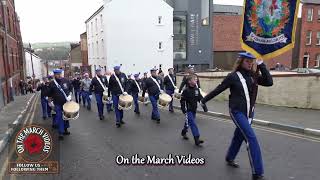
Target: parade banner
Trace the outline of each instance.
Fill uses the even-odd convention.
[[[243,49],[253,54],[258,58],[266,59],[270,59],[280,55],[289,50],[294,48],[295,41],[295,37],[297,21],[297,15],[299,8],[300,0],[245,0],[244,5],[244,10],[241,29],[241,45]]]

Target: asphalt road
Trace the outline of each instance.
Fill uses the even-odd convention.
[[[125,125],[118,130],[115,126],[114,113],[106,114],[106,119],[102,121],[97,118],[97,113],[81,108],[80,118],[72,122],[70,130],[72,134],[60,142],[60,175],[10,175],[6,174],[3,179],[19,179],[41,180],[62,179],[69,180],[73,179],[108,180],[145,180],[182,179],[187,180],[191,179],[234,180],[250,180],[251,173],[248,157],[245,146],[243,145],[237,159],[241,166],[238,170],[227,167],[224,162],[224,157],[234,131],[234,126],[231,121],[199,115],[197,120],[201,135],[205,142],[202,148],[194,146],[193,140],[186,141],[181,139],[180,132],[184,122],[184,115],[179,112],[172,114],[165,110],[161,110],[161,124],[157,124],[150,119],[150,106],[141,106],[141,115],[137,116],[131,111],[126,111],[124,117]],[[313,180],[318,179],[320,156],[320,139],[302,136],[256,126],[256,131],[262,150],[265,168],[265,175],[268,180]],[[154,155],[165,158],[168,154],[179,155],[186,155],[190,154],[194,157],[205,158],[205,166],[181,166],[177,165],[171,166],[118,166],[115,161],[116,155],[122,155],[126,157],[130,157],[135,154],[139,154],[139,156]],[[33,122],[39,122],[50,125],[50,120],[42,121],[39,100],[35,106]],[[4,162],[9,153],[5,151],[0,158],[2,171],[6,166]],[[93,103],[94,112],[97,106]]]

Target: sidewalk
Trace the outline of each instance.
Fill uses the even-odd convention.
[[[316,129],[320,130],[320,110],[300,109],[296,108],[280,107],[267,105],[257,104],[255,112],[255,119],[267,121],[284,124],[292,126],[296,126],[305,128],[309,128]],[[207,103],[208,109],[209,111],[221,113],[229,115],[228,101],[216,101],[212,100]],[[180,106],[180,104],[176,99],[174,104]],[[200,106],[197,110],[202,110]]]
[[[14,98],[15,100],[6,105],[3,109],[0,110],[0,140],[4,137],[6,132],[9,128],[9,124],[12,124],[26,107],[27,103],[32,96],[34,94],[27,94],[29,95],[19,96],[15,96]]]

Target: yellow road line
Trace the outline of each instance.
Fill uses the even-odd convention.
[[[0,173],[0,177],[4,177],[5,174],[9,163],[9,157],[12,157],[14,152],[15,152],[12,148],[10,152],[9,151],[9,156],[7,156],[5,161],[1,169]],[[27,115],[23,123],[24,124],[26,124],[28,122],[28,118],[31,116],[29,115],[33,113],[30,113],[35,109],[36,105],[35,107],[37,101],[39,97],[38,93],[33,100],[32,104],[31,105],[30,110],[29,110]],[[12,178],[12,175],[10,175],[10,178]]]

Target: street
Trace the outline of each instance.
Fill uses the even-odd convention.
[[[189,133],[190,141],[182,140],[180,132],[184,122],[184,115],[177,111],[173,114],[166,110],[161,110],[161,125],[150,120],[151,106],[141,106],[141,115],[137,116],[131,111],[125,111],[124,118],[126,124],[119,129],[115,127],[114,113],[105,113],[106,119],[101,121],[97,118],[96,106],[93,102],[93,110],[89,111],[81,106],[80,116],[78,120],[71,122],[70,135],[60,142],[60,175],[6,175],[2,179],[28,179],[32,180],[41,179],[110,179],[120,180],[125,179],[200,179],[247,180],[251,178],[251,170],[245,145],[243,144],[237,159],[240,165],[240,169],[233,169],[225,165],[224,157],[234,131],[234,125],[228,120],[199,115],[197,120],[201,136],[205,141],[203,148],[195,147],[190,131]],[[254,127],[262,149],[266,178],[272,180],[289,180],[293,179],[302,180],[311,180],[318,179],[318,163],[320,159],[318,155],[320,148],[320,139],[260,127]],[[199,166],[181,166],[177,165],[171,166],[118,166],[114,160],[119,155],[130,157],[136,154],[140,156],[155,155],[159,157],[165,157],[169,154],[178,155],[191,155],[196,158],[205,158],[205,165]],[[36,104],[31,107],[30,119],[33,119],[33,123],[51,124],[51,120],[42,120],[40,102],[36,97]],[[9,153],[5,150],[1,157],[1,174],[6,168],[6,164],[3,164]]]

